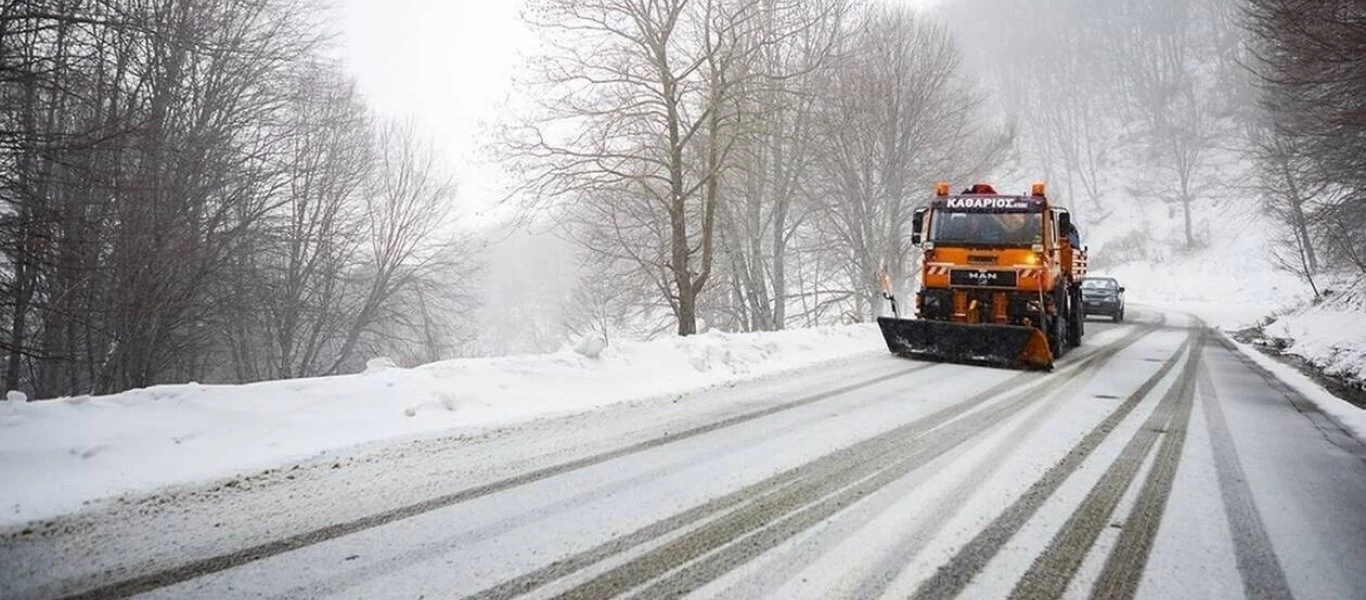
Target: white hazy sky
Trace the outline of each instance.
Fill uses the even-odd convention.
[[[509,97],[511,79],[535,36],[519,21],[520,0],[338,0],[342,55],[372,107],[385,116],[415,119],[420,129],[432,138],[445,155],[460,181],[462,200],[482,205],[498,195],[499,187],[497,170],[481,162],[479,149],[486,127]],[[937,4],[938,0],[891,0],[921,7]]]

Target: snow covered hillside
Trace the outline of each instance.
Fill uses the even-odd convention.
[[[342,448],[375,441],[437,433],[459,433],[614,403],[675,395],[718,384],[788,371],[858,354],[886,352],[880,335],[873,324],[739,335],[716,333],[646,342],[602,343],[594,338],[551,354],[443,361],[411,369],[398,369],[385,359],[375,359],[362,374],[239,385],[165,385],[99,397],[82,396],[39,402],[0,402],[0,478],[6,490],[0,512],[0,524],[24,521],[76,509],[86,500],[198,480],[323,456]]]
[[[1299,357],[1325,375],[1340,379],[1360,390],[1366,390],[1366,280],[1358,280],[1354,285],[1332,291],[1330,295],[1277,317],[1263,329],[1264,336],[1284,354]]]
[[[1092,275],[1116,277],[1126,288],[1126,298],[1129,302],[1161,307],[1196,314],[1208,324],[1228,330],[1235,330],[1257,323],[1273,312],[1288,310],[1305,301],[1311,292],[1292,275],[1253,263],[1242,262],[1215,248],[1157,263],[1145,262],[1124,264],[1112,268],[1093,271]]]

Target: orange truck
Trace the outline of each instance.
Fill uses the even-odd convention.
[[[1068,210],[1050,203],[1043,182],[1036,182],[1025,195],[1000,194],[988,184],[979,184],[953,195],[947,183],[939,183],[928,206],[914,211],[911,243],[923,249],[919,288],[914,300],[915,318],[902,318],[888,281],[883,277],[883,294],[891,303],[894,316],[877,319],[891,353],[913,358],[1029,369],[1051,369],[1055,359],[1082,342],[1085,317],[1079,283],[1086,271],[1086,254]]]

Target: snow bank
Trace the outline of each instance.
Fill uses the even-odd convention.
[[[38,402],[2,402],[0,411],[0,524],[21,522],[74,510],[89,500],[173,484],[208,479],[315,457],[361,443],[458,429],[483,428],[626,401],[678,394],[725,382],[773,374],[861,353],[885,353],[882,338],[873,324],[754,334],[709,334],[644,342],[603,343],[588,340],[553,354],[445,361],[411,369],[394,368],[386,359],[373,360],[364,374],[239,385],[166,385],[100,397],[85,396]]]
[[[1366,382],[1366,280],[1362,280],[1314,304],[1310,304],[1279,317],[1263,330],[1264,335],[1277,343],[1282,353],[1300,357],[1327,375],[1345,380],[1358,386]]]

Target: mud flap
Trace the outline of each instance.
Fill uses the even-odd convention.
[[[1032,327],[991,324],[967,324],[928,320],[879,317],[878,322],[890,351],[901,356],[928,360],[1027,369],[1051,370],[1054,361],[1043,332]]]

